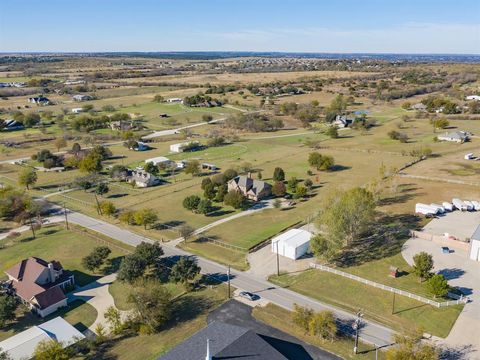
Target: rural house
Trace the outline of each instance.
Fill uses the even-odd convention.
[[[4,120],[3,124],[0,123],[2,126],[1,130],[4,131],[9,131],[22,130],[24,129],[24,125],[21,123],[13,119],[10,119],[5,121]]]
[[[48,105],[51,103],[49,99],[43,96],[40,96],[36,97],[32,97],[28,99],[28,102],[33,103],[39,105]]]
[[[445,133],[444,135],[440,135],[438,136],[438,140],[443,141],[448,141],[453,142],[462,143],[469,140],[470,133],[463,131],[454,131],[456,132]]]
[[[347,127],[355,122],[355,118],[351,117],[349,117],[346,115],[337,115],[333,123],[333,125],[337,126],[339,128],[343,128]]]
[[[127,179],[128,182],[134,182],[137,187],[144,188],[154,186],[159,184],[161,180],[157,177],[143,170],[133,170],[131,174]]]
[[[59,308],[67,306],[67,299],[64,293],[67,289],[75,285],[74,275],[70,272],[64,270],[59,262],[55,261],[48,262],[36,257],[30,257],[24,260],[4,272],[8,275],[8,290],[12,292],[22,300],[22,302],[29,306],[32,311],[43,317],[55,312]]]
[[[77,101],[86,101],[93,100],[93,97],[89,95],[81,94],[77,94],[72,97],[72,100]]]
[[[263,181],[259,180],[253,179],[249,176],[240,175],[236,177],[228,182],[228,191],[234,190],[239,192],[247,198],[256,201],[260,200],[271,195],[271,185]]]
[[[427,111],[427,106],[422,103],[416,103],[418,104],[413,104],[411,107],[412,110],[423,111]]]

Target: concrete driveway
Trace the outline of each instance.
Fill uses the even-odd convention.
[[[471,300],[465,307],[447,338],[438,341],[456,350],[466,352],[465,359],[480,359],[480,263],[469,259],[462,251],[458,250],[449,254],[441,253],[441,246],[430,241],[417,238],[412,238],[406,242],[402,250],[402,254],[406,261],[411,265],[413,264],[413,256],[418,253],[423,251],[432,255],[434,260],[435,271],[444,275],[452,286],[457,286],[463,290]]]
[[[208,315],[207,322],[220,321],[226,323],[243,327],[250,329],[260,335],[269,343],[284,355],[286,358],[294,360],[339,360],[340,358],[324,350],[317,348],[281,331],[256,320],[251,314],[252,308],[235,300],[231,300],[215,310]]]
[[[67,295],[69,301],[82,300],[93,306],[97,311],[97,317],[95,321],[88,329],[94,333],[98,323],[102,324],[108,332],[109,327],[104,316],[105,311],[111,306],[115,307],[114,300],[108,289],[110,284],[116,279],[117,274],[115,273],[103,277],[82,287],[76,289]]]
[[[443,235],[447,233],[463,240],[471,237],[480,222],[480,212],[467,212],[456,211],[450,212],[431,220],[424,228],[423,231],[430,234],[437,235]]]
[[[271,251],[271,243],[254,252],[249,254],[247,258],[250,268],[246,272],[260,276],[266,279],[269,275],[276,274],[277,270],[277,255]],[[311,256],[295,260],[293,260],[283,256],[279,256],[279,267],[281,272],[293,273],[302,271],[309,268],[309,264],[312,260]]]

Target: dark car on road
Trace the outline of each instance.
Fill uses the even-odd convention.
[[[256,294],[249,292],[243,291],[241,292],[240,292],[239,296],[247,299],[251,301],[255,301],[261,298],[260,297],[260,296]]]

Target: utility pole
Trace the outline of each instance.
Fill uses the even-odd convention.
[[[68,222],[67,211],[66,207],[65,202],[63,203],[64,213],[65,219],[66,229],[69,230],[69,226]]]
[[[96,201],[97,207],[97,212],[101,215],[103,215],[101,210],[99,202],[97,197],[95,193],[94,196]]]
[[[394,310],[395,308],[395,304],[396,294],[397,293],[393,292],[392,308],[392,315],[396,313],[395,312]]]
[[[363,315],[359,310],[356,315],[357,316],[353,325],[353,326],[355,330],[355,337],[354,354],[357,354],[358,352],[359,333],[360,324],[361,322],[361,318]]]
[[[227,273],[228,283],[228,299],[232,298],[231,297],[231,283],[230,279],[231,273],[230,265],[229,264]]]
[[[379,346],[375,345],[375,360],[378,360],[378,347]]]
[[[279,267],[279,258],[278,245],[279,241],[277,241],[276,244],[276,255],[277,271],[277,276],[281,275],[280,274]]]

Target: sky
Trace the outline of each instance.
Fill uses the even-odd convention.
[[[472,0],[167,0],[1,0],[0,13],[0,52],[101,52],[130,51],[255,51],[353,53],[359,52],[376,53],[480,54],[480,0]]]

